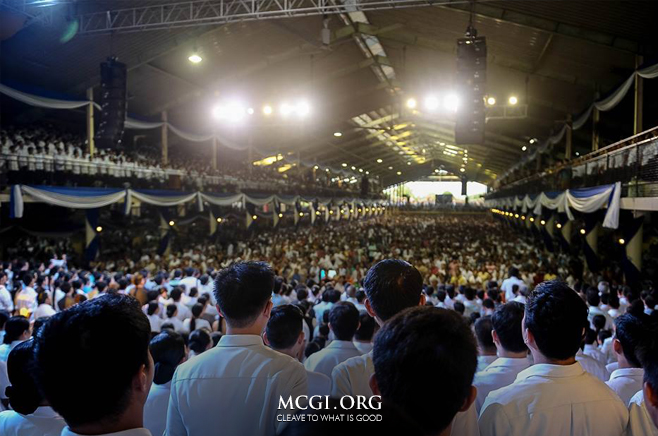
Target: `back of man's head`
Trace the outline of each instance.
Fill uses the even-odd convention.
[[[641,363],[636,354],[636,349],[644,340],[647,333],[647,327],[648,317],[643,314],[636,316],[627,313],[615,319],[615,337],[620,343],[625,357],[629,364],[637,368],[642,367]]]
[[[586,292],[586,297],[588,306],[593,306],[598,307],[600,303],[600,300],[599,291],[595,288],[590,287]]]
[[[646,329],[646,333],[641,343],[637,344],[636,354],[644,370],[644,397],[647,410],[655,426],[658,426],[658,326],[654,317],[647,318]]]
[[[438,434],[449,426],[457,412],[468,407],[473,398],[471,387],[477,364],[477,349],[475,340],[471,331],[461,316],[452,311],[425,306],[406,309],[385,323],[375,339],[373,359],[377,389],[381,394],[383,400],[396,404],[429,434]],[[427,402],[427,392],[439,392],[432,402]],[[432,368],[440,377],[427,377],[427,368]]]
[[[180,288],[178,287],[177,287],[173,289],[170,294],[171,299],[175,302],[179,302],[182,296],[182,292]]]
[[[351,341],[359,325],[359,313],[355,306],[350,302],[345,301],[336,303],[329,312],[329,323],[330,327],[333,332],[336,340]]]
[[[355,331],[354,339],[361,341],[371,341],[375,332],[376,324],[375,320],[365,311],[361,311],[359,314],[359,328]]]
[[[369,270],[364,280],[364,289],[371,306],[378,318],[385,321],[404,309],[418,305],[421,298],[423,281],[420,273],[417,269],[407,262],[395,259],[388,259],[379,262]]]
[[[509,270],[509,277],[516,277],[518,278],[520,274],[518,268],[514,267],[511,267]]]
[[[544,282],[539,285],[529,294],[525,308],[525,326],[533,335],[538,349],[547,358],[555,360],[564,360],[575,356],[582,343],[585,329],[588,325],[587,317],[589,308],[576,292],[563,282],[554,280]]]
[[[477,319],[474,324],[474,329],[478,345],[482,351],[491,350],[495,350],[495,344],[494,344],[491,332],[493,328],[492,323],[492,316],[485,316]]]
[[[268,343],[274,350],[285,350],[290,348],[295,345],[299,338],[303,328],[303,313],[297,306],[291,305],[280,305],[272,309],[265,331]]]
[[[37,380],[49,403],[66,421],[70,428],[95,423],[112,423],[124,413],[132,402],[134,378],[143,367],[149,368],[149,357],[150,325],[139,304],[134,298],[123,295],[112,295],[108,294],[74,306],[51,317],[38,333],[36,340],[36,356],[39,369]],[[71,370],[75,371],[74,375],[66,376]]]
[[[226,319],[228,324],[234,327],[241,328],[253,324],[270,300],[274,285],[274,272],[266,262],[238,262],[219,272],[216,279],[214,292],[217,303],[221,312]]]
[[[497,335],[499,341],[502,348],[510,352],[519,353],[527,350],[522,333],[522,322],[524,314],[524,304],[512,301],[500,306],[492,316],[492,326]]]

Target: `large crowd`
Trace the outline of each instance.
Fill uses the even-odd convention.
[[[51,251],[46,245],[28,253],[14,252],[0,272],[0,409],[0,435],[203,435],[215,433],[261,435],[319,435],[372,430],[437,435],[658,435],[658,294],[648,280],[639,288],[627,287],[615,266],[606,264],[598,274],[588,272],[576,255],[547,252],[531,238],[521,237],[506,226],[483,216],[447,216],[437,217],[388,216],[325,226],[259,232],[214,243],[190,240],[163,256],[149,246],[125,256],[115,253],[83,267],[70,260],[61,244]]]
[[[135,188],[164,188],[171,187],[170,179],[176,179],[175,184],[184,189],[220,192],[246,190],[321,192],[325,194],[336,193],[361,193],[360,177],[354,180],[310,168],[293,168],[283,172],[278,172],[278,166],[250,165],[246,163],[223,162],[213,169],[209,156],[203,157],[202,153],[190,154],[186,147],[171,147],[167,164],[162,164],[159,148],[144,146],[138,148],[128,147],[121,149],[99,149],[91,156],[85,139],[49,126],[16,127],[4,126],[0,131],[0,184],[44,184],[76,186],[118,187],[126,183]]]

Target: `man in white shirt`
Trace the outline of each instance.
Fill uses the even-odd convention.
[[[654,320],[648,326],[645,322],[646,334],[641,343],[637,344],[636,352],[640,362],[644,369],[644,379],[643,388],[633,396],[630,401],[628,436],[658,436],[658,329]]]
[[[587,307],[578,294],[564,283],[557,281],[547,281],[536,287],[528,297],[522,327],[524,339],[533,357],[534,365],[519,373],[514,383],[490,393],[483,405],[479,420],[480,433],[484,436],[506,435],[511,436],[572,436],[577,435],[618,436],[624,433],[628,419],[628,411],[618,396],[602,382],[584,371],[574,358],[581,344],[587,323]]]
[[[365,311],[359,313],[359,327],[355,333],[353,343],[362,355],[368,353],[373,349],[373,344],[372,342],[376,326],[377,325],[374,319]]]
[[[306,341],[303,328],[304,322],[304,317],[302,312],[297,306],[291,305],[281,305],[273,308],[263,337],[266,344],[276,351],[280,352],[300,361],[303,357]],[[324,374],[307,370],[308,388],[308,396],[318,395],[321,396],[330,395],[331,381],[329,377]]]
[[[493,329],[490,315],[477,319],[474,325],[474,330],[478,345],[478,361],[477,372],[483,371],[498,358],[497,354],[497,350],[491,334]]]
[[[272,307],[271,296],[274,285],[274,271],[264,262],[238,262],[223,270],[217,275],[214,291],[219,311],[226,322],[227,332],[220,340],[217,346],[201,354],[179,366],[172,381],[167,423],[166,436],[192,436],[207,435],[209,431],[221,431],[228,435],[275,435],[283,429],[285,422],[276,422],[277,414],[291,414],[295,411],[287,407],[279,408],[281,399],[286,402],[291,397],[294,404],[298,396],[306,395],[308,391],[306,372],[301,364],[290,357],[275,351],[264,345],[261,336],[270,316]]]
[[[389,320],[377,335],[373,352],[374,374],[370,381],[371,390],[385,402],[393,403],[427,434],[442,436],[450,436],[456,413],[469,410],[475,399],[477,390],[472,384],[477,362],[477,347],[472,333],[463,318],[454,311],[431,307],[414,307],[406,309]],[[427,368],[432,368],[439,376],[427,378]],[[427,392],[438,393],[431,401],[427,401]]]
[[[625,404],[629,405],[631,399],[636,393],[642,389],[643,383],[644,371],[640,362],[636,354],[636,348],[644,339],[647,332],[647,327],[640,318],[628,313],[615,318],[615,335],[613,341],[613,351],[617,358],[618,368],[614,370],[606,384],[615,391]]]
[[[494,313],[492,317],[492,329],[491,334],[499,357],[484,370],[475,374],[474,384],[477,388],[476,410],[479,413],[486,398],[489,393],[514,382],[518,373],[531,366],[527,355],[528,351],[523,339],[521,326],[524,313],[524,305],[513,301],[500,306]]]
[[[187,296],[193,287],[199,288],[198,287],[199,280],[195,276],[195,268],[186,268],[185,271],[185,277],[180,281],[179,286],[184,286],[184,291]]]
[[[599,308],[600,302],[600,298],[598,289],[594,288],[589,288],[586,293],[587,303],[589,307],[588,310],[588,320],[590,323],[590,329],[597,330],[593,323],[593,318],[597,315],[601,315],[605,317],[606,321],[604,329],[612,330],[613,325],[613,321],[611,316],[605,311]]]
[[[352,357],[360,356],[362,354],[355,346],[352,341],[355,333],[359,326],[359,313],[352,303],[344,301],[334,304],[329,313],[329,327],[335,338],[327,347],[315,353],[308,357],[304,365],[307,370],[321,373],[330,377],[331,373],[335,366]]]
[[[10,292],[7,290],[6,285],[8,279],[7,275],[4,271],[0,271],[0,310],[4,310],[9,313],[13,313],[14,305],[11,296]]]
[[[425,296],[422,290],[423,280],[419,271],[407,262],[395,259],[387,259],[379,262],[369,270],[364,280],[364,287],[367,297],[365,301],[367,311],[381,327],[389,319],[406,308],[425,305]],[[370,397],[372,393],[369,383],[370,377],[374,374],[373,355],[372,351],[364,355],[349,359],[335,367],[332,373],[332,397],[340,397],[345,395]],[[465,412],[459,412],[455,418],[452,427],[452,434],[456,436],[478,436],[477,415],[474,404]]]
[[[153,380],[154,364],[149,352],[150,328],[148,321],[135,299],[124,295],[105,295],[74,306],[51,317],[38,332],[36,339],[36,359],[40,370],[37,375],[37,384],[53,409],[63,417],[68,426],[62,432],[62,436],[120,434],[124,436],[151,436],[150,432],[143,427],[143,409]],[[61,377],[72,368],[77,368],[78,377]]]
[[[511,267],[509,270],[509,278],[505,279],[502,284],[500,288],[505,294],[505,301],[512,301],[515,297],[515,295],[512,288],[515,284],[519,286],[519,292],[523,289],[527,289],[527,286],[524,281],[520,279],[520,275],[519,270],[515,267]]]
[[[37,294],[33,287],[35,280],[34,275],[29,272],[25,272],[22,278],[22,288],[16,295],[15,309],[19,314],[22,308],[23,309],[27,310],[30,314],[34,312],[38,306],[36,298],[37,298]]]

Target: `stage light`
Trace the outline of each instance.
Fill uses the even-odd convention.
[[[510,105],[516,105],[518,102],[518,98],[515,96],[510,96],[508,101]]]
[[[310,113],[310,107],[308,103],[304,101],[300,101],[296,103],[295,111],[297,115],[297,116],[303,118],[309,115]]]
[[[527,150],[527,146],[525,145],[523,145],[521,149],[525,152]]]
[[[334,212],[335,211],[331,210],[330,209],[329,214],[333,214]]]
[[[316,215],[318,215],[319,217],[320,213],[319,211],[318,211],[316,211]]]
[[[435,97],[434,96],[430,96],[425,99],[425,108],[429,111],[435,111],[439,108],[440,104],[439,100]]]
[[[580,232],[583,236],[584,235],[586,234],[586,230],[585,229],[581,229]]]
[[[519,218],[519,214],[515,214],[514,216],[517,220]]]
[[[401,171],[397,171],[397,175],[399,176],[403,174],[402,173]]]
[[[354,211],[354,209],[350,209],[350,213],[353,213]]]
[[[370,174],[369,171],[365,171],[365,174],[368,175]]]
[[[465,172],[466,170],[466,169],[462,167],[462,169],[461,167],[459,171],[461,172]]]
[[[417,101],[413,98],[409,98],[406,102],[406,106],[411,109],[415,109],[417,105]]]
[[[341,163],[342,167],[347,167],[348,166],[347,163],[342,163],[342,165]]]
[[[203,59],[197,52],[195,52],[189,56],[188,59],[191,63],[196,64],[200,63]]]
[[[393,167],[391,166],[388,167],[389,170],[393,170]]]
[[[557,223],[556,227],[559,229],[563,228],[562,227],[562,224],[561,223]]]
[[[270,105],[266,105],[263,107],[263,111],[264,115],[271,115],[273,113],[273,109]]]
[[[383,161],[382,159],[377,159],[376,162],[381,164]]]
[[[340,132],[334,132],[333,135],[335,137],[342,137],[342,133]]]
[[[282,212],[281,214],[280,212],[278,215],[279,218],[282,218],[283,216]]]
[[[625,244],[625,240],[622,238],[621,237],[618,241],[620,245],[624,245]]]
[[[449,111],[455,112],[458,110],[459,104],[459,99],[457,95],[455,94],[450,94],[445,97],[443,102],[444,106],[445,109]]]
[[[96,232],[98,233],[102,232],[103,228],[101,226],[97,226],[96,228]]]
[[[529,141],[530,144],[533,144],[537,142],[537,139],[535,138],[531,138]]]
[[[245,116],[247,112],[247,109],[237,101],[232,101],[221,104],[217,106],[213,110],[213,117],[219,120],[225,120],[234,122],[238,122],[242,120]]]
[[[250,107],[251,108],[248,108],[246,112],[248,113],[246,114],[253,115],[254,113],[254,109]]]
[[[294,108],[290,105],[286,103],[283,103],[281,106],[280,111],[282,115],[282,116],[286,117],[290,115],[294,110]]]
[[[175,222],[172,220],[170,220],[168,224],[171,226],[174,226]]]
[[[257,215],[252,215],[252,219],[255,220],[257,219]]]
[[[217,223],[221,223],[222,222],[222,218],[220,217],[219,217],[216,219]]]
[[[521,219],[524,220],[527,218],[525,216],[521,216]]]
[[[299,214],[300,217],[303,217],[304,215],[303,211],[302,213],[301,211]]]
[[[535,221],[534,217],[530,217],[530,222],[534,222]]]
[[[413,164],[411,162],[407,162],[407,165],[410,166]]]
[[[361,173],[365,172],[363,170],[363,169],[360,168],[358,171]]]
[[[546,223],[546,221],[545,220],[541,220],[540,223],[543,227]]]
[[[356,168],[355,166],[351,166],[351,168],[353,171],[357,169]]]
[[[496,100],[495,97],[491,96],[489,97],[488,97],[486,101],[489,106],[492,106],[496,104]]]
[[[319,166],[315,165],[314,168],[316,170],[320,169],[319,168]]]

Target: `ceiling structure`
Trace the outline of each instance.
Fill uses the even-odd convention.
[[[1,42],[1,80],[24,83],[78,97],[99,84],[99,64],[112,54],[128,65],[129,113],[157,120],[165,110],[171,122],[190,131],[220,130],[230,139],[248,143],[262,154],[294,154],[301,160],[378,176],[387,184],[427,177],[439,169],[486,183],[495,179],[533,147],[529,140],[546,138],[561,120],[584,109],[597,95],[615,87],[635,68],[636,54],[656,55],[655,35],[650,35],[658,4],[640,1],[477,1],[473,7],[473,23],[488,44],[487,91],[503,106],[510,95],[518,96],[522,117],[488,118],[484,144],[463,146],[454,144],[454,119],[459,113],[428,113],[420,104],[429,95],[445,96],[451,89],[455,74],[456,39],[464,36],[472,6],[466,1],[431,2],[355,0],[341,2],[328,0],[175,2],[164,0],[63,1],[47,0],[53,6],[34,9],[34,0],[0,0],[4,12],[33,14],[22,30]],[[121,8],[136,14],[148,7],[167,4],[170,10],[180,4],[214,7],[215,21],[203,21],[198,14],[163,17],[152,26],[134,19],[116,19]],[[256,114],[243,126],[219,125],[209,114],[216,103],[236,98],[255,108]],[[282,102],[305,98],[311,108],[311,116],[303,121],[262,116],[260,108],[270,104],[276,111]],[[321,32],[325,24],[331,31],[330,43],[322,42]],[[195,50],[204,60],[194,65],[186,59]],[[418,108],[410,109],[405,103],[410,97],[418,100]],[[292,10],[276,12],[273,5],[286,5]],[[72,25],[78,32],[69,40]]]

